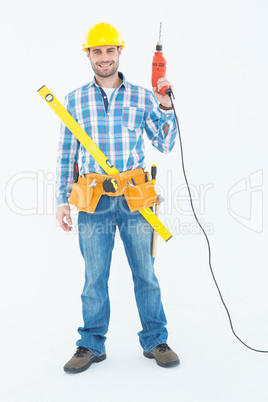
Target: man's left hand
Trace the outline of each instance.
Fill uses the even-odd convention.
[[[165,95],[160,94],[158,91],[159,91],[165,86],[171,87],[172,90],[173,88],[173,87],[170,82],[165,78],[167,77],[161,77],[158,81],[157,83],[157,87],[153,87],[153,92],[156,98],[162,105],[166,107],[170,107],[172,106],[169,95],[165,94]]]

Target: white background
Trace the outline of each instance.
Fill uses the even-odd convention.
[[[54,183],[58,135],[60,122],[36,91],[45,84],[61,102],[67,93],[91,80],[92,74],[88,60],[81,47],[87,28],[101,21],[109,21],[120,30],[126,45],[121,57],[120,68],[130,82],[150,89],[152,59],[158,37],[159,21],[163,22],[162,38],[167,65],[167,76],[174,86],[177,113],[179,117],[188,179],[196,196],[195,205],[199,218],[208,227],[212,251],[212,265],[226,303],[230,310],[236,332],[245,342],[254,348],[268,350],[267,241],[267,131],[268,87],[267,72],[268,4],[266,0],[140,1],[129,3],[121,0],[93,2],[83,0],[34,2],[25,0],[6,3],[1,11],[1,182],[6,194],[1,196],[2,245],[1,258],[1,380],[0,401],[24,401],[148,401],[179,400],[183,402],[267,402],[268,394],[267,378],[268,355],[254,352],[246,348],[232,335],[227,317],[209,271],[207,246],[203,235],[197,233],[194,217],[190,212],[189,201],[181,199],[185,193],[179,142],[170,155],[161,155],[146,142],[148,169],[152,163],[158,164],[158,184],[166,198],[161,217],[168,225],[175,225],[174,237],[168,243],[158,240],[158,255],[155,267],[161,286],[164,306],[168,319],[169,343],[182,359],[179,367],[165,370],[143,356],[136,333],[141,329],[134,298],[132,281],[120,238],[116,242],[111,269],[110,290],[112,311],[107,343],[107,360],[76,376],[64,374],[62,367],[75,351],[76,332],[81,323],[81,294],[84,275],[77,234],[66,234],[55,224]],[[202,195],[202,186],[209,189]],[[74,223],[77,216],[73,210]]]

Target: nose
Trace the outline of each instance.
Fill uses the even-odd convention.
[[[109,59],[109,54],[107,53],[105,53],[103,54],[101,59],[103,60],[101,61],[109,61],[110,57]]]

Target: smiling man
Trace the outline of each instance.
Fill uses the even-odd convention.
[[[117,73],[119,65],[119,55],[121,54],[122,48],[114,46],[103,46],[99,47],[94,47],[90,49],[87,49],[87,54],[90,60],[92,68],[95,74],[99,77],[107,78],[113,76],[117,77],[119,75],[115,73]]]
[[[158,92],[163,86],[171,84],[165,77],[161,78],[152,92],[127,82],[122,73],[118,72],[119,60],[124,44],[118,30],[112,25],[105,23],[98,23],[87,32],[83,49],[87,54],[94,72],[94,79],[89,83],[67,95],[65,99],[65,107],[120,173],[116,177],[106,175],[104,171],[63,123],[61,129],[57,162],[57,218],[64,231],[72,231],[72,223],[68,201],[77,206],[79,211],[78,224],[80,250],[85,262],[85,283],[81,297],[84,326],[77,328],[81,338],[77,341],[77,351],[64,367],[65,372],[76,373],[84,371],[94,362],[100,362],[106,359],[105,342],[109,324],[110,312],[110,303],[108,289],[108,282],[116,229],[118,227],[132,273],[136,302],[140,318],[142,329],[138,334],[144,356],[150,359],[154,358],[160,367],[173,367],[179,364],[179,357],[167,344],[167,323],[161,299],[160,287],[154,271],[154,260],[151,255],[153,229],[139,212],[148,200],[148,194],[141,198],[140,205],[132,209],[131,198],[125,197],[125,189],[130,192],[131,187],[143,191],[150,182],[149,174],[145,170],[144,140],[143,135],[144,130],[154,146],[162,153],[169,153],[174,145],[177,132],[175,118],[168,95],[162,95]],[[74,166],[79,161],[79,197],[74,193],[75,183]],[[127,189],[120,184],[121,180],[128,185]],[[156,192],[152,190],[151,195]]]

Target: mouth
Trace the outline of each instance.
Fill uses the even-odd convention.
[[[110,63],[106,63],[98,64],[98,66],[102,69],[106,69],[110,67],[110,65],[111,67],[113,63],[112,62]]]

